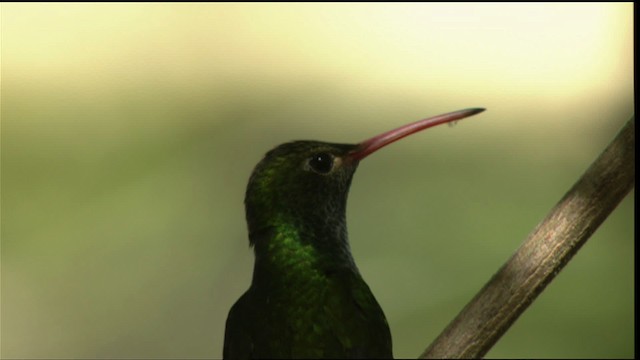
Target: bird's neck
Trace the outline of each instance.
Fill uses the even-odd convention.
[[[337,218],[334,214],[331,218],[316,222],[311,221],[300,221],[295,218],[280,217],[273,225],[259,232],[252,232],[250,236],[257,237],[252,239],[255,249],[254,285],[264,285],[269,287],[288,286],[298,283],[312,283],[316,281],[323,281],[333,273],[345,271],[358,272],[352,257],[347,237],[346,223],[343,214]]]

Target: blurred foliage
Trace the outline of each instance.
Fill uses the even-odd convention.
[[[215,67],[215,53],[196,62],[203,74],[200,79],[166,71],[169,67],[146,67],[134,45],[128,45],[121,61],[94,62],[46,67],[47,57],[26,62],[12,55],[21,33],[8,25],[34,8],[2,5],[2,104],[1,358],[213,358],[220,357],[227,310],[250,284],[253,260],[245,229],[243,199],[247,178],[264,152],[282,142],[300,138],[352,143],[418,118],[472,106],[486,106],[489,111],[450,128],[442,127],[402,140],[363,162],[354,178],[348,208],[349,231],[356,262],[385,311],[393,332],[395,357],[416,357],[483,285],[603,149],[633,112],[632,47],[619,48],[621,59],[607,70],[615,76],[607,88],[566,87],[567,98],[540,95],[541,88],[512,84],[518,90],[479,85],[478,80],[456,80],[454,88],[438,82],[421,86],[386,80],[366,81],[350,68],[332,67],[331,60],[347,53],[332,53],[326,43],[326,68],[297,64],[292,73],[245,61],[210,74],[204,67]],[[634,192],[627,197],[566,268],[489,353],[488,357],[546,357],[629,358],[634,356]],[[142,13],[156,25],[167,19],[198,20],[198,11],[186,12],[179,5],[157,6]],[[238,5],[227,9],[231,20],[252,20]],[[474,70],[472,58],[466,67],[490,78],[501,75],[480,67]],[[132,29],[137,33],[171,31],[151,26]],[[110,25],[129,12],[119,10],[103,22]],[[163,60],[174,67],[188,67],[177,57]],[[187,32],[195,50],[203,40]],[[202,36],[214,42],[222,33],[213,31]],[[251,55],[253,43],[235,44],[234,51],[246,47]],[[175,51],[172,43],[156,45],[168,53]],[[380,66],[380,72],[392,78],[394,69]],[[286,66],[286,41],[278,44]],[[120,49],[120,43],[106,43],[103,50]],[[199,8],[206,13],[222,9],[211,5]],[[545,78],[532,67],[526,76]],[[79,28],[104,25],[88,24],[85,18]],[[624,8],[623,19],[631,17],[629,8]]]

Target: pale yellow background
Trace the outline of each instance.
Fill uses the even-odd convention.
[[[297,138],[352,143],[410,121],[467,107],[487,107],[484,114],[407,138],[364,160],[354,179],[347,213],[354,258],[386,313],[393,332],[395,357],[416,357],[492,275],[633,114],[633,4],[465,4],[1,4],[2,217],[1,358],[220,358],[227,310],[250,284],[253,257],[246,236],[243,204],[244,188],[253,166],[274,145]],[[569,265],[489,353],[488,357],[634,357],[633,201],[631,193]]]

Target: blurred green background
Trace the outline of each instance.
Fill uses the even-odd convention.
[[[1,232],[1,358],[220,358],[227,310],[250,284],[254,256],[248,246],[243,204],[245,186],[253,167],[272,146],[298,138],[352,143],[419,118],[468,107],[485,106],[488,111],[451,127],[435,128],[392,145],[363,162],[354,179],[347,212],[353,253],[362,273],[384,309],[392,329],[395,357],[416,357],[476,293],[611,140],[633,112],[633,4],[11,4],[1,4],[2,225]],[[566,357],[613,358],[634,356],[634,205],[632,192],[556,279],[495,346],[487,357]]]

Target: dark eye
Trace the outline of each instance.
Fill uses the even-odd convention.
[[[333,166],[334,158],[331,154],[327,153],[318,153],[313,155],[309,161],[310,166],[316,173],[324,174],[328,173],[332,170]]]

